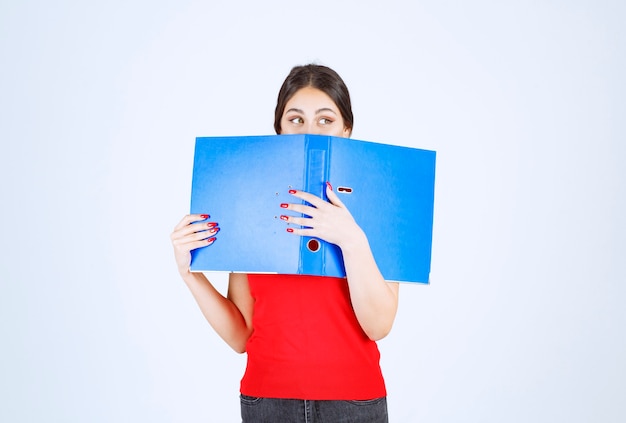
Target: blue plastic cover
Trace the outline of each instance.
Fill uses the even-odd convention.
[[[289,189],[305,190],[326,199],[324,191],[326,181],[330,181],[334,189],[366,234],[378,266],[387,281],[429,283],[432,241],[435,166],[436,153],[432,151],[321,135],[277,135],[272,136],[220,137],[199,137],[196,141],[192,186],[191,213],[211,214],[210,221],[217,221],[221,229],[214,244],[192,251],[191,271],[226,271],[252,273],[306,274],[311,275],[345,277],[340,248],[319,239],[319,249],[313,252],[308,246],[310,238],[296,236],[286,232],[286,223],[278,217],[290,213],[280,208],[280,203],[292,203],[299,200],[288,193]]]

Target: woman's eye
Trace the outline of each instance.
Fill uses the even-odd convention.
[[[321,118],[319,121],[320,124],[325,125],[331,124],[333,121],[331,119],[325,118]]]
[[[296,124],[301,124],[303,123],[303,119],[300,117],[296,117],[289,119],[290,122]]]

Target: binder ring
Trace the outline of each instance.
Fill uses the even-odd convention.
[[[312,238],[306,243],[307,247],[310,251],[315,253],[315,252],[319,251],[321,246],[319,241],[316,239]]]

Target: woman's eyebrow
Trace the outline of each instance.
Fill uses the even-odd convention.
[[[321,108],[317,110],[316,109],[315,115],[320,114],[326,112],[330,112],[336,115],[337,113],[331,108]],[[285,113],[289,113],[293,112],[301,114],[304,114],[304,111],[301,109],[295,108],[291,108],[287,110],[286,109]]]
[[[337,114],[333,109],[329,108],[320,108],[322,109],[318,109],[315,114],[317,115],[318,114],[325,112],[330,112],[336,115]]]

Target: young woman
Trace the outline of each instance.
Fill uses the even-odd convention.
[[[235,351],[248,354],[247,368],[241,383],[241,410],[243,422],[387,422],[386,390],[379,364],[380,355],[375,342],[388,334],[393,324],[398,304],[398,283],[386,283],[378,269],[366,236],[333,190],[329,181],[326,191],[329,202],[303,191],[291,190],[295,202],[276,205],[306,217],[280,216],[291,225],[286,230],[295,236],[312,236],[337,245],[341,248],[347,277],[343,278],[279,275],[230,274],[227,297],[220,294],[203,274],[189,272],[191,250],[212,245],[219,230],[218,222],[205,222],[209,215],[188,215],[176,226],[171,236],[179,272],[192,293],[207,320],[216,331]],[[320,134],[341,137],[350,137],[354,121],[348,89],[338,74],[328,67],[316,65],[294,67],[279,90],[274,126],[277,134]]]

